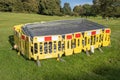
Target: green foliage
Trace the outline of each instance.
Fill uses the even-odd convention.
[[[12,12],[23,12],[24,11],[23,2],[22,4],[21,0],[16,0],[14,3]]]
[[[120,1],[118,0],[93,0],[93,4],[95,4],[93,6],[96,13],[102,15],[103,18],[110,17],[114,17],[116,15],[120,15],[119,13],[120,9],[120,4],[119,6]]]
[[[58,16],[67,15],[84,16],[93,16],[100,15],[104,18],[109,17],[118,17],[116,18],[120,17],[120,0],[93,0],[93,5],[85,4],[81,6],[82,5],[76,6],[75,7],[74,6],[73,11],[72,11],[69,3],[64,3],[63,9],[61,6],[61,0],[0,0],[0,11],[5,12],[18,12],[33,13],[37,13],[45,15],[60,15]]]
[[[112,4],[112,5],[114,8],[115,12],[113,14],[114,17],[120,17],[120,0],[115,0],[117,1]]]
[[[64,3],[64,5],[62,9],[62,13],[65,15],[71,15],[72,14],[70,4],[68,3]]]
[[[92,10],[92,6],[88,4],[84,4],[83,6],[84,14],[86,17],[91,15],[92,14],[91,10],[92,12],[91,8]]]
[[[0,0],[0,11],[13,12],[33,12],[37,13],[38,11],[38,0]]]
[[[74,7],[73,10],[75,16],[82,16],[80,17],[85,16],[87,16],[85,17],[90,16],[96,16],[95,11],[94,13],[93,5],[85,4],[84,5],[80,6],[82,5],[76,6]]]
[[[24,0],[23,3],[24,11],[31,12],[36,12],[37,14],[38,10],[38,1],[36,0]]]
[[[0,11],[7,11],[5,12],[10,11],[12,11],[13,7],[12,5],[14,4],[14,0],[0,0]]]
[[[61,4],[60,0],[40,0],[39,5],[39,12],[40,14],[51,15],[59,15],[60,13],[60,7],[61,9],[60,2]]]
[[[74,14],[77,15],[82,16],[84,12],[84,10],[82,6],[80,4],[78,7],[78,5],[74,7],[73,10]]]

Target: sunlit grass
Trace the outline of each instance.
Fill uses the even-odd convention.
[[[55,59],[51,59],[43,60],[41,62],[42,66],[38,68],[34,61],[28,60],[21,56],[18,56],[16,51],[11,50],[11,45],[9,42],[9,36],[13,35],[13,27],[14,25],[27,23],[44,21],[57,20],[65,19],[69,19],[78,18],[76,17],[66,17],[50,16],[46,16],[34,14],[10,13],[0,13],[0,79],[3,80],[48,80],[116,80],[120,79],[120,75],[119,77],[120,71],[120,19],[112,19],[108,21],[104,20],[100,17],[94,18],[88,18],[88,19],[107,26],[111,28],[112,32],[111,39],[111,43],[112,43],[111,47],[106,47],[102,48],[104,52],[105,53],[101,53],[97,50],[95,50],[95,54],[94,54],[89,57],[86,56],[84,52],[74,55],[66,57],[63,57],[64,60],[66,60],[66,62],[59,62]]]

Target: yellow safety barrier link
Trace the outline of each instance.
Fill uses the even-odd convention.
[[[74,37],[72,45],[74,46],[72,46],[74,49],[74,53],[80,53],[82,50],[82,41],[83,37],[81,32],[76,32],[78,33],[74,33]]]
[[[103,34],[102,29],[98,29],[100,30],[96,30],[96,43],[95,48],[101,47],[102,45],[102,38]]]
[[[83,33],[83,37],[84,35],[82,42],[84,52],[85,51],[90,50],[91,42],[92,42],[91,39],[91,31],[86,31]]]
[[[111,32],[110,28],[105,28],[103,31],[103,46],[109,46],[110,44],[110,36]]]
[[[65,37],[64,42],[65,40],[65,54],[66,56],[74,54],[73,53],[72,43],[73,35],[71,34],[66,34]]]

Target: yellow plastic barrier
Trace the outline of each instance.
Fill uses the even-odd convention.
[[[75,33],[74,32],[74,36],[73,43],[74,53],[80,53],[82,50],[82,39],[83,37],[81,33],[79,32]]]
[[[103,42],[102,40],[103,36],[103,32],[102,29],[98,29],[100,30],[96,30],[96,43],[95,48],[101,47]]]
[[[65,54],[66,56],[74,54],[73,53],[72,43],[73,35],[71,34],[66,34],[65,37],[64,42],[65,40]]]
[[[103,46],[109,46],[110,44],[110,36],[111,32],[110,28],[105,28],[103,32]]]
[[[102,29],[97,29],[99,30],[92,30],[91,33],[91,46],[93,46],[95,48],[101,47],[102,43],[101,36],[102,38],[103,32],[102,34]]]
[[[22,25],[16,25],[18,26],[14,26],[14,44],[17,45],[16,49],[19,50],[21,42],[20,44],[21,31],[21,29]]]
[[[57,58],[59,54],[59,57],[61,57],[63,53],[62,48],[62,44],[61,40],[62,42],[62,37],[59,35],[55,35],[53,36],[46,36],[38,37],[34,37],[33,42],[33,55],[32,59],[33,57],[36,61],[38,56],[39,59],[56,58]]]
[[[91,31],[86,31],[84,32],[83,33],[83,41],[82,39],[83,50],[86,51],[90,50],[91,42]]]

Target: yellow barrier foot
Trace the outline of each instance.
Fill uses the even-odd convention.
[[[66,62],[65,60],[61,58],[57,58],[57,61]]]
[[[61,63],[62,62],[66,62],[64,59],[60,58]]]
[[[98,48],[101,53],[103,53],[103,51],[100,47]]]
[[[57,57],[57,61],[60,61],[59,57],[58,59]]]
[[[41,66],[40,61],[38,56],[36,62],[38,67],[40,67]]]
[[[61,58],[59,54],[58,55],[57,61],[65,62],[65,60]]]
[[[87,56],[91,56],[90,55],[88,51],[87,49],[86,52]]]
[[[16,53],[19,55],[20,55],[20,52]]]

